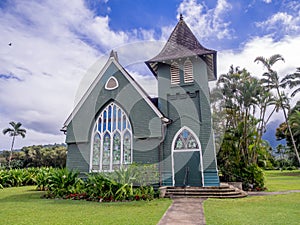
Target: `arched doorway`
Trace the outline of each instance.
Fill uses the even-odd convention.
[[[187,127],[182,127],[176,134],[172,142],[172,170],[173,186],[204,186],[203,167],[202,154],[200,142],[199,140],[193,131]]]

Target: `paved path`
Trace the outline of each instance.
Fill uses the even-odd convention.
[[[295,193],[299,193],[300,191],[300,190],[288,190],[286,191],[270,192],[247,192],[249,196],[258,196],[273,195],[284,194]]]
[[[159,225],[204,225],[206,224],[204,214],[202,203],[203,205],[204,198],[174,198],[172,204],[166,212],[158,224]]]

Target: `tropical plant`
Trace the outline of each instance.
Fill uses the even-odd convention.
[[[115,194],[121,185],[120,185],[112,179],[101,173],[91,173],[93,174],[88,174],[88,178],[85,182],[85,192],[89,200],[98,201],[111,201],[115,198]]]
[[[265,130],[266,125],[270,116],[266,113],[268,107],[274,104],[274,96],[270,93],[268,89],[262,86],[261,80],[254,77],[245,69],[240,70],[238,67],[231,66],[229,72],[220,76],[217,83],[217,87],[212,92],[213,115],[214,123],[214,129],[217,133],[218,141],[217,146],[219,151],[217,155],[219,168],[222,175],[222,181],[242,181],[244,188],[255,187],[263,187],[263,174],[259,173],[258,164],[264,167],[271,167],[269,158],[271,157],[268,144],[262,140],[262,135]],[[259,118],[255,117],[259,114]]]
[[[50,177],[53,172],[54,174],[55,169],[47,167],[42,167],[44,168],[39,168],[37,172],[33,178],[34,183],[37,185],[37,189],[42,191],[47,190],[47,185],[48,187]]]
[[[136,201],[137,200],[153,200],[156,196],[157,198],[157,194],[154,189],[153,186],[141,186],[135,189],[133,194]]]
[[[25,169],[11,169],[9,170],[0,170],[0,187],[15,187],[29,185],[33,185],[34,183],[35,170]]]
[[[12,121],[12,122],[8,123],[11,125],[11,128],[7,128],[3,129],[3,134],[6,135],[8,133],[12,138],[12,142],[11,146],[9,159],[8,164],[8,165],[10,169],[10,164],[11,162],[13,149],[15,141],[15,138],[18,136],[22,136],[20,137],[25,138],[26,130],[21,128],[22,124],[20,122],[16,122],[18,123]]]
[[[293,150],[292,140],[289,132],[288,131],[287,125],[284,121],[284,123],[280,124],[278,128],[276,130],[276,136],[277,140],[281,140],[286,139],[287,147],[288,145],[288,150],[285,151],[288,157],[287,159],[291,162],[285,164],[289,165],[290,164],[296,166],[298,165],[297,157],[294,151],[290,152],[289,148]],[[288,120],[290,125],[293,132],[293,137],[298,150],[299,149],[300,149],[300,114],[299,116],[300,108],[300,101],[298,101],[295,106],[291,109],[288,115]]]
[[[283,112],[286,124],[291,137],[291,139],[293,146],[299,165],[300,165],[300,159],[298,151],[294,139],[292,130],[290,126],[284,104],[288,102],[285,102],[282,96],[285,96],[285,93],[280,91],[280,89],[285,87],[287,84],[291,84],[290,79],[286,77],[280,81],[279,77],[277,72],[272,69],[272,66],[278,61],[284,61],[284,59],[280,54],[277,54],[273,55],[269,58],[265,58],[261,56],[258,57],[253,61],[262,63],[267,69],[267,71],[263,75],[264,78],[262,80],[266,87],[271,90],[274,88],[280,101],[281,108]]]
[[[47,192],[46,196],[49,197],[58,197],[62,198],[65,197],[70,194],[79,193],[81,192],[83,183],[83,180],[78,177],[79,173],[80,172],[73,171],[69,171],[69,170],[65,168],[66,169],[58,169],[51,173],[48,179],[48,183],[46,187],[48,191]]]
[[[158,196],[151,185],[134,187],[132,182],[128,183],[125,178],[121,184],[112,178],[112,174],[100,173],[94,173],[88,174],[84,180],[78,177],[79,173],[65,169],[49,168],[30,168],[26,169],[20,169],[0,170],[0,188],[30,185],[37,185],[37,190],[47,191],[44,197],[49,198],[62,198],[78,200],[84,199],[94,201],[106,201],[141,200],[151,200]],[[121,173],[125,173],[124,169]],[[130,178],[128,181],[133,181]]]

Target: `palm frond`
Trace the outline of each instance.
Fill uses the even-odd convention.
[[[285,61],[283,57],[281,57],[283,56],[279,54],[275,54],[271,56],[268,60],[268,62],[270,66],[274,65],[277,61],[282,60],[284,62]]]
[[[300,88],[296,89],[296,90],[292,92],[291,97],[294,97],[299,91],[300,93]]]
[[[4,128],[6,129],[2,129],[4,130],[2,131],[5,136],[6,134],[14,131],[13,129],[9,128]]]

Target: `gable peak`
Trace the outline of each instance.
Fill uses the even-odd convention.
[[[116,51],[112,50],[110,53],[110,58],[114,58],[117,62],[118,60],[118,55]]]

